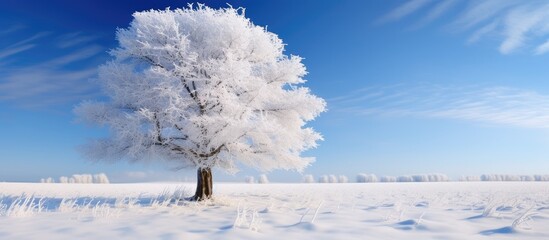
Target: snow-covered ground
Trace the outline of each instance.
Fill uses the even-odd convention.
[[[201,203],[173,201],[181,195],[190,196],[195,185],[165,183],[143,184],[84,184],[0,183],[0,239],[338,239],[549,239],[549,182],[441,182],[435,183],[264,184],[238,184],[218,183],[214,184],[215,200]]]

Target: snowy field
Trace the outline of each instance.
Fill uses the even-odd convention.
[[[211,201],[199,203],[173,200],[192,194],[194,185],[165,183],[143,184],[57,184],[35,183],[0,183],[0,239],[549,239],[549,182],[443,182],[436,183],[267,184],[238,184],[218,183],[214,185],[215,198]]]

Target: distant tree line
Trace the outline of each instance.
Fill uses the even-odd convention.
[[[447,175],[438,173],[430,174],[420,174],[396,176],[381,176],[379,177],[374,174],[359,173],[356,177],[356,182],[359,183],[388,182],[445,182],[452,181]],[[549,181],[549,175],[523,175],[501,174],[484,174],[479,176],[463,176],[456,180],[459,181]],[[303,183],[345,183],[349,182],[348,178],[344,175],[337,176],[333,174],[321,175],[316,182],[312,174],[303,175]]]
[[[58,182],[61,183],[77,183],[79,184],[84,183],[89,184],[93,183],[100,184],[109,184],[110,182],[106,174],[102,173],[98,173],[100,174],[75,174],[69,177],[63,176],[60,177]],[[55,179],[54,179],[50,177],[46,178],[42,178],[40,182],[43,183],[56,183]]]

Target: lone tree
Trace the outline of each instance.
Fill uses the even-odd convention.
[[[212,167],[218,167],[234,173],[237,169],[237,162],[265,171],[277,168],[301,170],[313,162],[315,158],[299,156],[302,151],[316,147],[316,142],[322,138],[318,132],[304,126],[306,122],[312,120],[325,109],[325,101],[311,94],[308,88],[300,86],[306,71],[300,57],[284,55],[284,43],[278,36],[253,23],[244,16],[244,10],[231,8],[213,9],[202,5],[182,9],[151,10],[132,14],[134,18],[128,28],[116,30],[119,47],[110,52],[114,59],[99,67],[98,80],[109,99],[105,102],[84,102],[75,108],[76,115],[84,122],[109,126],[110,134],[109,138],[92,141],[83,147],[89,158],[99,160],[157,161],[162,160],[174,163],[176,168],[197,167],[197,187],[193,200],[199,201],[212,197]]]

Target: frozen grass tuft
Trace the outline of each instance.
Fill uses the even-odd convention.
[[[186,199],[190,195],[186,188],[184,186],[180,186],[176,188],[173,191],[167,188],[166,188],[155,198],[151,199],[151,207],[165,207],[169,205],[170,204],[178,205]]]
[[[5,204],[0,204],[0,215],[10,217],[26,217],[34,215],[36,212],[40,212],[44,210],[44,199],[35,198],[34,196],[26,196],[24,194],[12,200],[11,203]]]
[[[77,204],[77,199],[69,199],[63,198],[61,201],[57,210],[62,213],[73,212],[79,207]]]
[[[15,197],[5,196],[0,196],[0,216],[11,217],[26,217],[34,215],[38,213],[46,212],[75,213],[88,215],[94,219],[108,219],[119,216],[123,209],[150,208],[155,208],[173,206],[177,206],[188,196],[188,192],[185,187],[180,186],[173,190],[167,189],[157,196],[152,198],[132,197],[105,198],[85,197],[61,198],[50,198],[30,196],[24,194]]]
[[[253,231],[259,231],[260,228],[259,228],[262,221],[257,210],[253,209],[250,209],[245,206],[241,207],[240,203],[237,208],[237,215],[233,224],[233,228],[246,228]]]
[[[485,207],[482,214],[483,217],[496,217],[497,213],[497,210],[498,204],[497,204],[493,202],[489,202]]]
[[[120,209],[111,207],[110,205],[106,203],[102,203],[98,202],[92,209],[91,207],[91,213],[94,219],[107,219],[118,218],[120,215],[121,211]]]
[[[531,217],[537,214],[537,213],[530,211],[533,209],[529,209],[514,220],[511,226],[514,229],[531,229],[531,228],[528,224],[529,221],[533,221]]]

